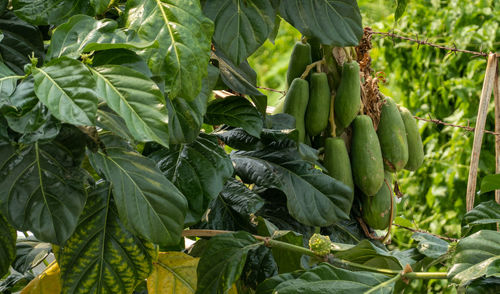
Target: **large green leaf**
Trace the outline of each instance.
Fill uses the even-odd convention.
[[[9,98],[9,105],[1,108],[1,111],[4,115],[10,128],[14,131],[22,135],[17,141],[26,144],[30,144],[40,140],[46,140],[54,138],[59,133],[60,127],[60,123],[52,117],[46,106],[41,103],[35,94],[34,89],[34,79],[30,77],[21,82],[17,87],[14,92]]]
[[[0,278],[4,276],[9,270],[10,265],[14,260],[16,256],[16,239],[17,235],[16,231],[9,223],[2,213],[0,213]]]
[[[447,242],[432,235],[425,233],[416,232],[412,235],[412,239],[417,240],[418,244],[417,248],[420,253],[431,258],[437,259],[441,256],[447,253],[449,246],[448,242]]]
[[[307,246],[307,241],[316,231],[317,227],[304,225],[291,216],[287,207],[287,199],[285,194],[280,190],[272,188],[263,190],[265,191],[258,191],[260,196],[265,200],[265,205],[261,208],[257,214],[259,217],[259,225],[260,223],[260,218],[264,219],[267,227],[274,227],[269,232],[276,230],[299,232],[303,237],[303,246]]]
[[[496,190],[500,190],[500,174],[496,174],[492,175],[488,175],[483,178],[481,182],[481,188],[479,192],[484,193]]]
[[[278,268],[276,262],[275,262],[273,253],[270,248],[264,246],[260,246],[256,248],[249,251],[247,257],[245,265],[242,272],[244,273],[239,281],[247,287],[254,289],[261,283],[268,278],[274,276],[278,274]]]
[[[231,96],[223,99],[215,99],[210,102],[207,108],[206,118],[205,122],[214,125],[226,124],[235,127],[242,127],[246,132],[255,137],[259,138],[262,130],[263,122],[259,113],[255,107],[246,99],[240,96]]]
[[[473,227],[484,227],[485,225],[489,225],[497,223],[500,223],[500,204],[496,203],[493,199],[489,201],[481,203],[465,214],[462,223],[462,235],[467,235],[471,231]]]
[[[249,251],[262,245],[253,236],[246,232],[242,231],[239,232],[215,236],[209,241],[200,259],[197,270],[198,276],[197,293],[226,293],[231,288],[233,283],[239,279],[246,261]]]
[[[14,11],[16,15],[32,24],[37,25],[59,24],[66,21],[66,19],[75,14],[93,14],[93,11],[88,0],[13,0],[12,3]]]
[[[206,113],[207,103],[213,89],[217,81],[219,74],[219,70],[215,67],[211,65],[208,65],[208,74],[202,81],[202,87],[200,92],[193,101],[189,101],[181,97],[178,97],[173,100],[167,99],[167,104],[169,120],[170,144],[190,143],[196,139],[199,133],[203,123],[203,117]]]
[[[17,75],[4,64],[5,63],[0,62],[0,106],[3,104],[5,99],[13,93],[16,87],[17,82],[22,76]]]
[[[243,180],[263,187],[279,189],[284,192],[287,198],[287,206],[291,215],[301,223],[313,226],[327,226],[343,219],[349,219],[348,215],[353,201],[353,194],[347,186],[315,169],[313,165],[301,159],[295,148],[289,148],[276,151],[267,149],[253,152],[232,152],[231,157],[235,165],[235,171]]]
[[[136,152],[128,150],[113,143],[107,144],[104,137],[103,140],[106,145],[106,152],[87,153],[92,165],[97,172],[102,174],[112,185],[114,198],[120,218],[133,233],[142,237],[149,241],[163,246],[177,244],[180,239],[187,207],[186,199],[172,183],[164,177],[153,161]]]
[[[199,221],[206,210],[211,200],[215,199],[222,190],[227,179],[233,175],[233,168],[232,163],[229,157],[219,145],[215,137],[201,133],[193,143],[173,146],[168,150],[162,150],[151,155],[164,175],[184,194],[188,201],[189,209],[186,219],[186,223],[193,224]]]
[[[83,209],[86,198],[84,187],[82,170],[74,164],[74,160],[72,154],[58,142],[54,141],[47,144],[36,143],[16,150],[9,146],[2,146],[0,152],[0,191],[6,191],[0,194],[0,202],[3,206],[3,212],[16,229],[24,231],[30,230],[40,240],[62,245],[73,232],[77,224],[78,218]]]
[[[97,20],[92,17],[84,15],[75,15],[65,23],[59,26],[54,30],[47,53],[47,60],[65,56],[72,58],[78,58],[81,53],[92,51],[126,48],[132,48],[143,49],[157,44],[157,41],[150,42],[146,42],[139,39],[135,31],[117,28],[117,22],[109,19]]]
[[[483,276],[488,277],[495,277],[500,278],[500,232],[487,230],[482,230],[459,241],[456,247],[455,254],[453,258],[453,264],[448,273],[448,278],[462,287],[471,281]]]
[[[268,279],[257,288],[257,294],[270,294],[275,293],[292,294],[306,293],[310,294],[337,293],[343,293],[347,294],[354,293],[364,293],[372,288],[390,279],[386,276],[378,273],[362,272],[353,272],[340,268],[338,268],[326,263],[323,263],[318,266],[308,271],[300,271],[292,273],[286,273]],[[392,293],[394,284],[390,283],[373,292],[374,293]]]
[[[207,18],[202,13],[199,1],[193,0],[132,0],[127,2],[127,8],[125,16],[125,25],[129,28],[137,31],[140,38],[149,42],[157,40],[160,44],[159,48],[144,49],[141,54],[147,61],[154,74],[165,79],[166,83],[166,91],[171,99],[180,96],[190,101],[194,99],[198,94],[201,88],[201,80],[206,76],[211,44],[210,40],[213,32],[213,23]]]
[[[117,65],[121,65],[135,70],[142,73],[149,78],[151,78],[152,74],[145,61],[145,60],[134,52],[126,49],[112,49],[96,52],[93,57],[92,64],[94,66],[99,66],[111,64]]]
[[[103,107],[97,110],[97,126],[106,130],[112,131],[114,135],[117,135],[125,139],[130,142],[135,141],[132,135],[129,131],[124,120],[119,116],[107,107]]]
[[[337,252],[335,255],[336,258],[342,259],[361,264],[378,268],[381,268],[397,270],[402,270],[403,268],[398,259],[393,256],[388,252],[374,245],[370,241],[366,240],[363,240],[355,246],[347,250]]]
[[[203,12],[215,22],[215,29],[213,37],[214,41],[218,46],[235,64],[239,64],[243,62],[263,44],[273,30],[276,11],[268,0],[213,0],[206,2],[203,8]]]
[[[50,243],[42,242],[38,240],[32,236],[29,237],[18,239],[16,243],[16,257],[12,265],[15,270],[23,274],[32,269],[39,264],[51,253],[52,247]]]
[[[94,7],[95,13],[96,15],[100,15],[106,12],[110,6],[112,4],[116,1],[113,0],[90,0],[91,5]]]
[[[165,104],[165,99],[157,85],[151,80],[141,73],[126,67],[118,65],[104,65],[90,70],[96,75],[97,85],[97,95],[106,102],[108,106],[124,119],[127,126],[130,132],[135,139],[139,141],[154,141],[167,147],[169,143],[168,138],[168,121],[167,110]]]
[[[357,46],[363,34],[363,30],[359,8],[356,0],[310,0],[306,1],[296,0],[289,0],[280,2],[279,12],[282,17],[300,31],[305,36],[318,38],[320,43],[340,47]]]
[[[276,247],[277,248],[272,248],[273,255],[275,259],[279,269],[279,273],[291,272],[296,270],[301,269],[301,260],[302,254],[288,250]],[[272,233],[272,239],[284,242],[298,246],[303,246],[303,237],[301,234],[291,231],[285,231],[277,230]]]
[[[44,47],[42,35],[38,28],[27,23],[19,19],[11,11],[0,15],[0,30],[3,34],[3,38],[0,42],[0,53],[3,58],[3,60],[17,75],[24,75],[23,69],[24,65],[30,63],[30,57],[33,53],[39,60],[39,64],[42,64],[44,55]]]
[[[143,242],[129,231],[126,228],[119,218],[112,198],[112,189],[108,183],[102,182],[89,195],[87,203],[74,233],[66,242],[58,260],[61,268],[61,276],[63,293],[131,293],[138,283],[147,278],[152,268],[152,263],[157,254],[155,246],[151,243]]]
[[[256,88],[256,81],[257,77],[255,71],[250,66],[247,61],[245,61],[238,65],[231,62],[221,51],[216,49],[215,53],[212,54],[212,58],[216,60],[221,74],[221,78],[225,85],[236,92],[249,95],[259,111],[265,115],[267,104],[267,97]]]
[[[215,200],[211,203],[207,217],[206,223],[201,226],[204,228],[211,229],[235,231],[245,229],[249,229],[249,224],[251,221],[251,217],[265,204],[262,198],[239,181],[233,178],[230,178],[225,184],[223,189]]]
[[[32,67],[33,75],[35,82],[34,89],[37,96],[55,117],[64,122],[76,125],[94,125],[98,99],[94,91],[95,87],[95,81],[90,72],[81,62],[64,57],[53,60],[41,68]]]

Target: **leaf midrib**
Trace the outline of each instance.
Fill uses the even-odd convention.
[[[170,272],[186,286],[191,291],[194,293],[195,290],[193,289],[189,283],[185,279],[172,269],[166,265],[161,262],[156,263],[161,266],[163,268],[169,271]]]

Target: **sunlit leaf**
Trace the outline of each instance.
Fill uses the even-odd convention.
[[[198,265],[199,258],[195,258],[181,252],[161,252],[159,254],[158,261],[155,262],[153,266],[153,271],[147,280],[148,289],[148,293],[153,294],[194,294],[196,290],[197,280],[196,270]]]
[[[127,2],[126,12],[124,17],[126,27],[137,31],[139,37],[148,42],[156,41],[160,44],[159,48],[145,49],[140,54],[146,59],[154,75],[164,78],[166,91],[172,99],[180,95],[188,101],[195,99],[201,88],[201,82],[207,73],[207,64],[211,47],[211,38],[213,31],[213,23],[203,15],[199,1],[191,0],[133,0]]]
[[[81,62],[64,57],[53,60],[41,68],[33,68],[33,75],[35,82],[35,93],[40,100],[49,110],[55,117],[62,121],[76,125],[94,125],[97,108],[97,97],[94,91],[95,87],[95,81],[90,72]]]

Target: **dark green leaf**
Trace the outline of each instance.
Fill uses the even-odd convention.
[[[475,279],[485,276],[486,278],[491,277],[500,277],[500,232],[486,230],[482,230],[459,241],[456,247],[455,254],[453,258],[453,264],[448,273],[448,278],[452,281],[462,286]]]
[[[116,2],[113,0],[90,0],[91,5],[94,7],[95,13],[96,15],[100,15],[106,12],[109,6],[114,2]]]
[[[222,81],[230,88],[236,92],[249,95],[259,111],[265,115],[267,104],[267,97],[256,88],[256,73],[250,66],[246,60],[237,66],[228,59],[221,51],[216,49],[212,56],[218,63],[218,67],[220,71]]]
[[[190,143],[196,139],[199,133],[203,123],[203,117],[206,112],[207,103],[219,75],[219,70],[215,67],[209,64],[208,69],[208,74],[202,81],[202,87],[200,92],[193,101],[189,101],[186,99],[179,97],[173,100],[167,99],[167,105],[169,117],[170,144]]]
[[[13,0],[12,3],[16,15],[32,24],[37,25],[59,24],[66,21],[66,19],[75,14],[93,14],[93,11],[88,0],[74,0],[70,1],[66,0]]]
[[[235,165],[235,171],[242,179],[263,187],[281,189],[287,197],[287,207],[293,217],[303,224],[314,226],[325,226],[330,225],[340,220],[349,218],[348,214],[353,201],[353,196],[348,187],[319,171],[311,164],[300,159],[298,152],[294,148],[289,148],[278,151],[272,150],[265,150],[253,152],[240,152],[232,153],[231,157]]]
[[[291,273],[282,274],[268,279],[257,288],[257,294],[268,294],[277,293],[292,294],[306,293],[310,294],[339,293],[363,293],[380,284],[388,280],[387,276],[378,273],[362,272],[352,272],[344,269],[338,268],[326,263],[323,263],[318,266],[306,272],[302,271]],[[380,289],[376,293],[392,293],[393,284],[391,283]]]
[[[107,64],[121,65],[135,70],[142,73],[149,78],[151,78],[152,74],[145,61],[138,55],[134,52],[126,49],[111,49],[98,52],[94,55],[92,65],[98,67],[96,66],[109,65]]]
[[[500,278],[490,277],[488,278],[483,278],[477,279],[471,282],[467,287],[467,294],[495,294],[500,293]]]
[[[407,5],[409,1],[410,0],[396,0],[397,5],[395,13],[395,21],[397,22],[401,17],[404,13],[406,9]]]
[[[159,168],[169,180],[173,182],[178,189],[184,194],[188,201],[189,209],[186,219],[186,223],[193,224],[199,221],[207,208],[211,200],[215,199],[222,190],[226,181],[233,173],[233,168],[232,163],[229,157],[219,145],[217,139],[212,136],[200,133],[200,135],[193,143],[173,146],[168,150],[162,150],[149,156],[156,161]]]
[[[366,238],[363,231],[361,227],[354,217],[351,217],[351,220],[341,221],[329,227],[322,228],[322,234],[329,236],[331,241],[334,242],[348,244],[354,244],[354,245],[358,243],[362,240]]]
[[[199,1],[193,0],[132,0],[127,2],[127,10],[124,18],[126,27],[137,31],[139,37],[148,42],[156,41],[160,44],[159,48],[144,49],[141,54],[147,61],[154,75],[164,78],[166,82],[166,91],[171,98],[181,96],[189,101],[193,100],[198,94],[201,88],[201,82],[207,73],[206,63],[208,63],[211,46],[211,37],[213,33],[213,23],[203,15]]]
[[[227,145],[233,148],[240,150],[245,150],[249,151],[264,148],[264,146],[258,138],[251,135],[241,128],[224,128],[212,133],[218,138]]]
[[[495,174],[493,175],[488,175],[483,178],[481,182],[481,187],[479,192],[484,193],[496,190],[500,190],[500,174]]]
[[[223,0],[213,1],[206,2],[203,8],[203,13],[215,22],[215,29],[213,37],[214,41],[223,52],[236,64],[240,64],[263,44],[273,30],[276,11],[268,0]]]
[[[253,236],[246,232],[245,231],[215,236],[211,239],[202,255],[197,268],[198,280],[196,293],[225,293],[231,288],[233,283],[239,279],[246,261],[248,253],[251,250],[261,246]]]
[[[110,108],[123,118],[130,132],[135,139],[139,141],[153,141],[168,147],[168,121],[167,110],[165,106],[165,99],[156,84],[141,73],[126,67],[118,65],[105,65],[91,70],[97,78],[97,95],[105,101]]]
[[[1,109],[7,121],[10,128],[14,131],[22,134],[18,141],[25,144],[30,144],[40,140],[46,140],[54,138],[58,135],[60,128],[59,122],[52,117],[46,106],[39,101],[34,91],[34,82],[33,78],[27,78],[20,83],[13,94],[9,98],[9,107],[5,107]]]
[[[17,81],[23,77],[17,75],[4,64],[5,63],[0,62],[0,108],[4,102],[5,103],[6,98],[11,95],[14,91],[16,87]]]
[[[281,249],[277,247],[273,247],[272,250],[274,258],[278,266],[279,273],[291,272],[296,270],[301,269],[301,260],[302,254],[291,251],[285,249]],[[283,231],[277,230],[271,235],[273,239],[291,244],[298,246],[303,246],[303,237],[301,234],[291,231]]]
[[[64,122],[77,125],[94,125],[97,108],[97,97],[93,89],[95,89],[95,81],[88,69],[81,62],[64,57],[53,60],[41,68],[33,68],[33,75],[35,82],[34,88],[36,95],[55,117]]]
[[[251,219],[251,215],[256,213],[264,204],[263,199],[251,190],[247,188],[244,184],[234,178],[230,178],[226,183],[223,189],[216,199],[210,206],[210,211],[207,217],[207,222],[203,226],[203,228],[211,229],[235,231],[243,229],[248,229]]]
[[[150,159],[144,157],[140,154],[112,144],[106,144],[106,152],[88,153],[89,158],[94,169],[112,183],[114,198],[120,218],[133,233],[142,237],[151,242],[164,246],[178,244],[182,230],[187,206],[186,199],[172,183],[163,176],[161,172]]]
[[[132,134],[129,131],[123,118],[119,116],[110,109],[106,107],[101,108],[103,109],[98,109],[97,114],[97,126],[106,130],[108,130],[130,142],[134,141]]]
[[[14,260],[16,256],[16,241],[17,235],[16,231],[9,223],[2,213],[0,213],[0,279],[7,273],[9,272],[9,268],[11,264]]]
[[[75,166],[72,154],[55,141],[47,144],[35,144],[16,150],[9,146],[2,146],[0,152],[0,191],[9,191],[0,195],[0,201],[3,205],[5,215],[16,229],[24,231],[30,230],[40,240],[62,245],[72,233],[76,227],[78,218],[82,211],[85,203],[86,197],[83,180],[84,175],[79,167]]]
[[[365,239],[352,248],[344,251],[340,251],[335,254],[336,258],[342,259],[361,264],[378,268],[381,268],[397,270],[402,270],[402,267],[398,259],[392,256],[386,251],[374,245],[369,241]]]
[[[7,8],[8,4],[9,4],[9,0],[0,0],[0,15],[4,13]],[[1,42],[1,37],[0,40]]]
[[[44,54],[44,46],[42,36],[38,28],[27,23],[19,19],[11,11],[0,15],[0,30],[3,34],[3,38],[0,42],[0,53],[3,58],[3,62],[13,70],[17,75],[24,75],[24,71],[23,68],[25,64],[31,63],[29,58],[33,52],[38,59],[38,64],[42,65]]]
[[[32,269],[41,262],[48,256],[52,249],[51,243],[42,242],[31,236],[26,238],[18,239],[16,245],[16,258],[12,265],[15,270],[23,274]]]
[[[268,278],[274,276],[278,273],[278,269],[275,261],[273,257],[274,253],[272,252],[270,248],[264,246],[260,246],[255,249],[249,251],[245,265],[243,269],[243,275],[241,279],[246,286],[255,289],[257,286],[259,284]]]
[[[214,125],[226,124],[235,127],[242,127],[246,132],[259,139],[263,124],[262,118],[256,108],[246,99],[240,96],[231,96],[223,99],[216,99],[211,101],[207,107],[206,118],[205,122]]]
[[[491,224],[500,223],[500,204],[499,204],[492,200],[485,202],[481,203],[465,214],[462,223],[462,235],[468,235],[472,228],[477,226],[481,227],[485,225]]]
[[[417,248],[420,253],[426,256],[436,259],[443,255],[447,253],[449,246],[448,242],[447,242],[432,235],[424,233],[416,232],[412,235],[412,239],[417,240],[418,244]]]
[[[74,234],[64,245],[64,249],[59,260],[63,292],[68,293],[85,292],[106,293],[110,291],[114,293],[130,293],[140,281],[147,278],[152,269],[152,262],[157,254],[155,246],[151,243],[143,242],[126,229],[124,224],[120,221],[112,199],[112,190],[108,183],[101,182],[96,189],[91,193]]]
[[[360,12],[356,0],[318,0],[312,1],[289,0],[280,2],[279,14],[288,22],[300,31],[305,36],[318,38],[321,44],[331,45],[339,47],[357,46],[363,34],[363,30]]]
[[[78,58],[81,53],[93,51],[113,49],[130,49],[128,48],[142,49],[157,45],[156,41],[150,42],[146,42],[139,39],[135,31],[131,30],[117,28],[118,24],[113,20],[108,19],[96,20],[92,17],[84,15],[75,15],[65,23],[59,26],[54,30],[47,53],[47,60],[58,58],[62,56],[66,56],[70,58]]]
[[[299,233],[303,236],[303,246],[308,246],[307,241],[316,231],[316,227],[312,226],[307,226],[299,222],[294,218],[290,214],[286,204],[287,202],[285,194],[280,190],[270,188],[272,189],[266,189],[258,194],[266,201],[264,207],[258,212],[258,216],[263,218],[266,222],[266,226],[269,227],[275,226],[277,230],[293,231]]]

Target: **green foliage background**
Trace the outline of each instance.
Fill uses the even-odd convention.
[[[382,92],[409,108],[415,115],[426,118],[431,117],[453,124],[474,126],[487,60],[462,53],[450,54],[446,51],[399,40],[393,40],[374,35],[372,55],[374,71],[383,71],[386,75],[387,83],[381,85]],[[465,213],[465,197],[473,134],[456,128],[441,126],[420,121],[419,125],[425,146],[426,159],[423,166],[417,172],[404,172],[397,175],[405,196],[398,206],[398,216],[409,220],[413,227],[452,237],[460,237],[460,221]],[[390,1],[359,0],[359,4],[363,17],[363,25],[372,27],[374,31],[392,31],[401,35],[421,39],[462,49],[487,52],[500,52],[500,32],[500,2],[493,0],[462,1],[458,0],[442,1],[436,0],[410,1],[404,14],[397,24],[394,20],[395,4]],[[284,90],[286,70],[293,43],[300,38],[300,33],[283,21],[274,45],[268,42],[250,58],[250,64],[258,73],[258,86]],[[478,188],[484,175],[495,173],[494,135],[485,135],[479,166]],[[446,287],[447,281],[433,281],[423,288],[421,281],[414,281],[411,285],[414,291],[444,292],[455,291]],[[392,243],[400,248],[409,247],[414,241],[410,239],[411,233],[396,227]],[[494,109],[491,103],[486,129],[494,130]],[[269,105],[276,105],[282,94],[263,91],[269,95]],[[491,192],[476,197],[476,204],[493,199],[495,195]]]

